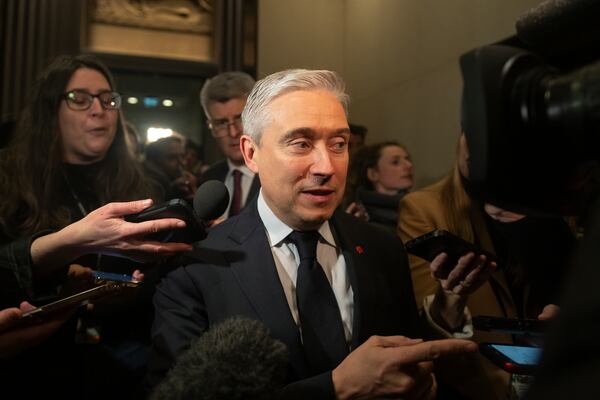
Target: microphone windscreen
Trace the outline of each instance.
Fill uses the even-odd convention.
[[[229,193],[225,185],[221,181],[215,180],[210,180],[203,183],[197,190],[194,197],[193,204],[194,210],[198,218],[203,221],[210,221],[218,218],[226,211],[229,201]]]
[[[576,54],[580,52],[591,52],[598,55],[597,46],[600,40],[600,24],[598,20],[600,13],[600,3],[596,0],[547,0],[521,15],[516,24],[517,35],[520,40],[534,50],[548,56],[563,56],[569,54]]]
[[[189,349],[180,355],[175,364],[160,384],[155,388],[150,399],[154,400],[185,399],[230,399],[275,400],[286,379],[289,354],[287,348],[282,342],[271,337],[267,328],[262,322],[239,316],[227,319],[213,326],[201,336],[192,342]]]

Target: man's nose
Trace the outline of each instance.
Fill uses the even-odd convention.
[[[332,156],[331,152],[324,146],[316,146],[313,151],[313,163],[311,169],[313,175],[325,176],[329,176],[333,175],[334,171]]]
[[[228,134],[232,137],[236,138],[237,137],[242,135],[243,129],[235,123],[231,122],[227,124]]]

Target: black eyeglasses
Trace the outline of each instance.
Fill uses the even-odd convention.
[[[229,134],[229,127],[233,126],[237,133],[243,129],[242,124],[242,120],[241,116],[236,116],[238,117],[234,117],[232,121],[225,119],[215,120],[211,120],[207,121],[208,125],[211,130],[214,137],[223,137]]]
[[[96,94],[92,94],[83,90],[73,90],[64,94],[63,97],[68,107],[73,110],[79,111],[88,110],[93,103],[94,98],[98,98],[101,105],[105,110],[115,110],[120,108],[122,101],[121,95],[117,92],[107,91]]]

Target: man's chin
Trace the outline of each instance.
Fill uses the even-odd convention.
[[[319,210],[319,212],[308,212],[303,214],[300,219],[300,223],[302,226],[298,228],[305,230],[311,230],[319,228],[321,225],[332,217],[334,209],[330,210]]]

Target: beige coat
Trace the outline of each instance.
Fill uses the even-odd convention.
[[[504,399],[508,388],[510,376],[480,354],[457,360],[448,360],[448,368],[444,368],[439,374],[442,379],[449,382],[464,395],[474,399]],[[404,242],[436,229],[448,229],[448,223],[444,213],[441,198],[441,191],[444,180],[423,189],[407,194],[400,203],[398,233]],[[487,282],[468,298],[467,305],[472,315],[483,315],[516,317],[516,310],[502,272],[497,269],[491,279],[496,289],[495,293],[491,283]],[[410,255],[409,260],[417,304],[423,304],[423,299],[437,291],[439,284],[431,275],[428,262],[418,257]],[[480,342],[494,342],[511,343],[510,335],[481,332],[475,331],[474,341]],[[484,250],[494,251],[489,232],[474,232]]]

